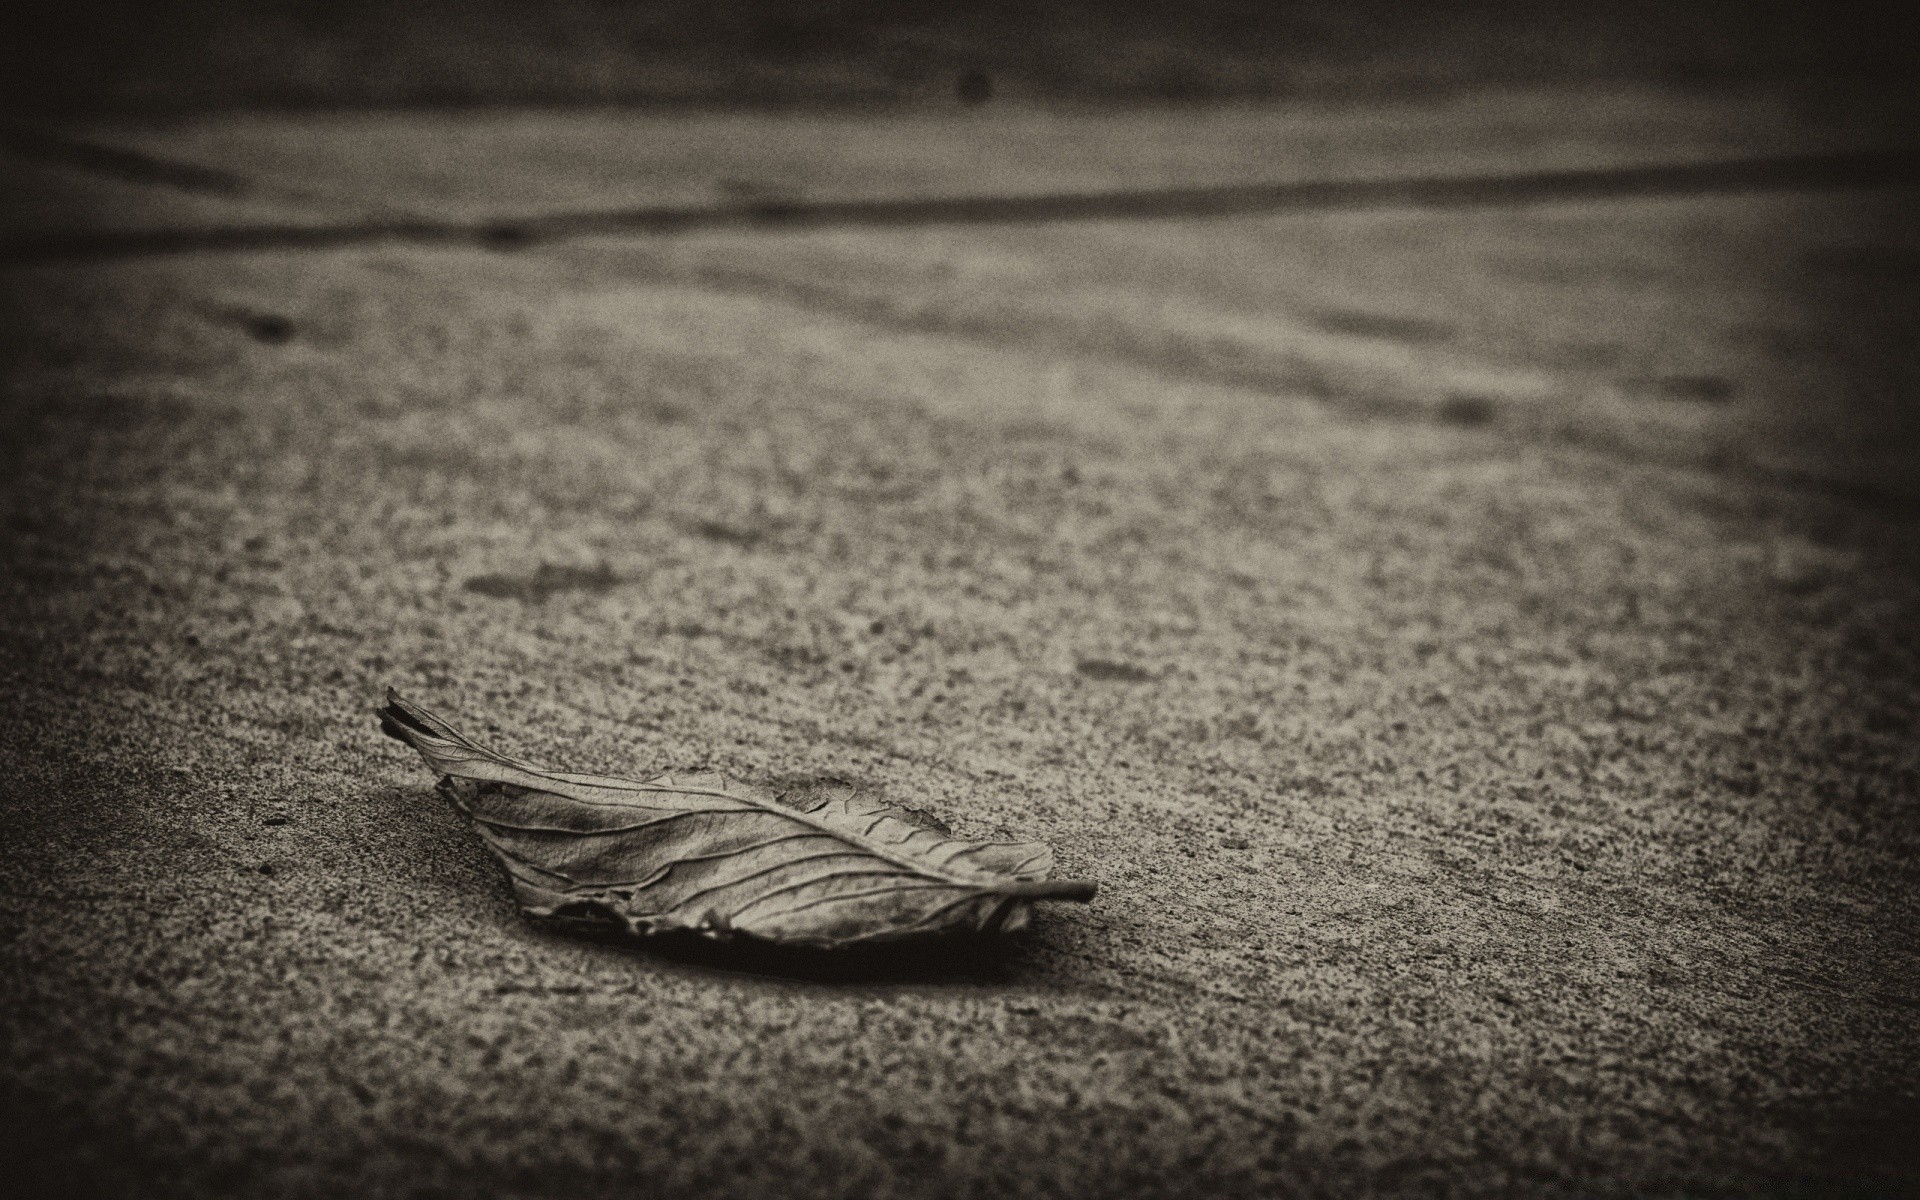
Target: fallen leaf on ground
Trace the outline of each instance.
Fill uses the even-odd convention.
[[[687,931],[718,938],[745,935],[772,943],[840,947],[963,932],[996,933],[1024,928],[1035,899],[1089,901],[1097,890],[1091,882],[1051,880],[1052,848],[1040,843],[973,842],[956,839],[923,816],[843,789],[795,806],[716,774],[662,775],[644,781],[546,771],[481,747],[434,715],[390,691],[380,715],[382,731],[412,746],[443,779],[441,789],[471,820],[475,830],[506,868],[523,911],[537,918],[592,913],[614,917],[637,935]]]

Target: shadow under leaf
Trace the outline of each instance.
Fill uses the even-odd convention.
[[[1030,980],[1039,948],[1034,935],[998,936],[958,933],[914,941],[830,948],[777,944],[746,936],[718,939],[690,932],[665,933],[641,938],[628,933],[620,923],[583,913],[535,920],[534,927],[558,937],[600,945],[644,959],[707,971],[827,984],[941,984],[1006,985]]]

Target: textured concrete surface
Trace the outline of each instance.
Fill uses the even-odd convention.
[[[1898,337],[1915,299],[1909,196],[1852,191],[1640,199],[1485,210],[597,239],[513,254],[392,244],[15,267],[4,275],[5,400],[0,1008],[8,1176],[45,1195],[1887,1194],[1915,1186],[1920,1054],[1920,617],[1912,372]],[[844,778],[936,812],[963,834],[1010,833],[1054,842],[1063,872],[1102,883],[1095,905],[1049,911],[1006,953],[831,966],[650,951],[533,929],[410,753],[378,737],[369,712],[389,682],[533,760],[599,772],[710,764],[768,783]],[[618,174],[673,126],[527,115],[512,121],[419,117],[373,143],[264,119],[85,136],[261,181],[239,195],[110,179],[83,165],[48,166],[84,205],[16,181],[10,207],[56,228],[182,212],[217,226],[246,204],[309,220],[424,204],[409,144],[462,145],[432,186],[464,213],[567,201],[566,162]],[[753,134],[769,161],[682,138],[680,186],[818,186],[781,176],[777,122]],[[1125,182],[1125,124],[1101,138],[1068,121],[1056,159]],[[1503,153],[1517,170],[1552,133],[1551,105]],[[1468,143],[1514,104],[1463,108],[1449,137]],[[840,163],[822,148],[815,169],[872,183],[887,155]],[[996,182],[1047,135],[1024,116]],[[1608,153],[1674,154],[1655,132]],[[953,124],[955,145],[991,143],[971,116]],[[544,161],[529,127],[575,140]],[[922,121],[919,163],[949,164]]]

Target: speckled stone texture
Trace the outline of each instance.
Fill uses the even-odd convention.
[[[1882,1194],[1916,1186],[1920,1051],[1920,514],[1914,486],[1913,229],[1897,191],[1654,198],[1485,210],[593,239],[506,253],[390,244],[15,266],[1,274],[6,433],[0,471],[0,1114],[16,1196],[974,1196]],[[389,683],[534,762],[612,774],[708,765],[775,787],[842,779],[935,813],[961,834],[1051,841],[1061,874],[1100,882],[1095,904],[1048,909],[1006,949],[837,965],[644,948],[535,928],[414,756],[378,735],[371,711]],[[25,228],[329,219],[366,201],[528,211],[600,187],[674,122],[420,116],[382,143],[283,118],[108,137],[269,181],[242,197],[200,196],[49,165],[8,200]],[[1607,156],[1700,148],[1674,129],[1794,128],[1744,104],[1663,125],[1646,95],[1500,109],[1532,135],[1492,134],[1487,170],[1536,161],[1560,120],[1629,131]],[[803,196],[885,168],[851,133],[793,176],[792,131],[756,117],[765,178],[738,142],[677,143],[675,188],[757,185]],[[1020,155],[1127,180],[1156,116],[1056,127],[1026,114],[988,175],[1017,181]],[[930,150],[898,189],[964,182],[975,168]],[[1188,175],[1247,146],[1245,128],[1209,152],[1174,120]],[[562,162],[599,164],[569,184],[535,152],[573,128]],[[466,147],[426,175],[409,143]],[[969,117],[950,136],[994,146]]]

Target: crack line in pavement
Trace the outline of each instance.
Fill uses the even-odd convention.
[[[64,167],[136,185],[165,187],[192,194],[274,200],[331,210],[334,217],[401,221],[418,220],[416,213],[380,202],[369,202],[312,187],[259,179],[239,173],[126,148],[77,139],[26,126],[0,125],[0,149],[19,159]],[[0,261],[4,261],[4,243],[0,243]]]
[[[72,139],[40,130],[18,126],[0,127],[0,147],[22,158],[65,166],[131,183],[164,186],[187,191],[232,196],[244,195],[255,188],[245,176],[219,169],[158,157],[135,150]]]
[[[508,250],[595,234],[669,234],[714,229],[1012,223],[1085,219],[1177,219],[1288,211],[1348,211],[1375,208],[1457,208],[1573,200],[1788,190],[1920,187],[1920,149],[1882,150],[1674,164],[1525,172],[1516,174],[1254,184],[1104,193],[828,201],[753,201],[735,205],[625,209],[466,221],[437,219],[383,203],[361,210],[372,218],[349,224],[269,225],[48,234],[0,241],[0,267],[221,251],[315,250],[387,243],[461,245]],[[354,199],[268,185],[241,175],[20,126],[0,126],[0,148],[134,182],[230,195],[278,193],[290,199],[330,204]],[[1294,358],[1296,373],[1280,379],[1256,365],[1186,363],[1178,374],[1231,387],[1282,388],[1364,414],[1399,419],[1434,415],[1427,408],[1330,380],[1317,364]],[[758,295],[771,284],[788,298],[865,321],[965,337],[1007,332],[917,319],[903,322],[874,304],[746,272],[747,291]],[[1807,471],[1745,463],[1743,472],[1758,483],[1816,492],[1836,500],[1894,512],[1914,511],[1920,499]],[[1080,351],[1168,368],[1164,356],[1068,339]],[[1692,456],[1655,455],[1654,464],[1698,468]],[[1620,449],[1603,442],[1591,448],[1612,456]]]
[[[1920,150],[1900,149],[1707,162],[1524,172],[1518,174],[1312,181],[1112,192],[805,201],[767,200],[720,206],[642,207],[468,221],[405,216],[342,225],[242,225],[210,228],[57,233],[0,242],[0,265],[219,251],[322,249],[375,243],[460,244],[506,249],[590,234],[668,234],[701,230],[1013,223],[1040,221],[1197,218],[1294,211],[1472,207],[1572,200],[1812,189],[1920,186]],[[54,145],[70,161],[121,175],[206,189],[251,186],[222,172],[13,129],[0,142],[15,144],[22,138],[44,155]]]

